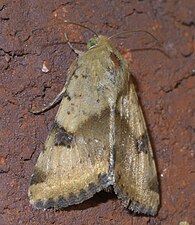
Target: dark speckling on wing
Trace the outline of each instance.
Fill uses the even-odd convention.
[[[73,135],[67,132],[66,132],[64,128],[59,126],[56,122],[54,125],[54,128],[52,128],[56,130],[55,136],[54,143],[56,146],[65,146],[70,148],[73,138]]]
[[[68,198],[66,200],[63,196],[59,196],[58,199],[59,200],[55,200],[50,198],[48,201],[44,202],[40,200],[37,201],[34,205],[34,207],[39,209],[44,208],[62,208],[67,207],[67,206],[81,203],[87,199],[91,198],[94,194],[102,190],[103,187],[107,188],[105,187],[109,186],[106,184],[102,187],[101,185],[97,185],[94,183],[90,183],[87,190],[81,189],[79,194],[78,196],[72,193],[70,193]],[[105,176],[104,177],[105,179]]]
[[[36,167],[32,176],[30,185],[36,184],[44,182],[47,176],[46,175],[44,172],[37,168]]]
[[[157,212],[153,210],[152,207],[147,208],[145,207],[144,206],[144,205],[139,203],[139,202],[134,201],[130,201],[128,208],[129,209],[135,211],[133,212],[141,213],[154,216],[156,213]]]
[[[147,142],[149,141],[148,138],[147,131],[145,131],[144,134],[137,139],[136,140],[135,142],[136,148],[138,152],[138,153],[143,152],[147,154],[148,148],[149,143]]]

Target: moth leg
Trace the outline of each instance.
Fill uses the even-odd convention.
[[[84,53],[83,52],[74,48],[70,42],[66,33],[64,33],[65,38],[67,42],[67,43],[71,49],[72,51],[73,49],[74,53],[78,55],[79,56],[80,56]]]
[[[37,110],[33,111],[35,110],[30,110],[31,113],[35,114],[39,114],[44,112],[50,109],[55,105],[60,102],[65,93],[66,89],[66,88],[65,86],[62,90],[56,97],[53,101],[46,106],[40,110]]]

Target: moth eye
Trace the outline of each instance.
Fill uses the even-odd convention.
[[[88,43],[87,44],[87,48],[90,49],[96,46],[97,42],[95,39],[90,39]]]

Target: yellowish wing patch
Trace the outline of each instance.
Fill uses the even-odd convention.
[[[46,142],[45,149],[40,155],[37,162],[29,190],[30,202],[36,208],[48,208],[52,207],[57,208],[65,207],[69,205],[78,204],[92,197],[97,192],[98,192],[112,183],[108,173],[109,167],[109,125],[108,121],[109,112],[104,114],[101,118],[94,117],[86,123],[73,135],[69,134],[61,127],[56,123]]]

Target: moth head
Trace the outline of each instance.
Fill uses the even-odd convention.
[[[88,41],[87,46],[87,48],[88,50],[98,46],[108,45],[106,46],[111,45],[112,45],[111,42],[107,37],[103,36],[99,35],[101,36],[94,37],[96,38],[92,38]]]
[[[98,38],[92,38],[88,41],[87,45],[87,49],[89,49],[94,48],[97,44],[97,40],[96,39]]]

